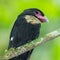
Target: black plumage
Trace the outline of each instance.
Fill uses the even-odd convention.
[[[38,38],[40,33],[40,31],[41,23],[38,23],[34,22],[34,24],[30,24],[32,23],[30,21],[29,24],[25,18],[26,15],[31,16],[33,16],[39,20],[39,19],[34,13],[38,14],[38,10],[40,12],[41,16],[44,16],[44,14],[42,13],[43,12],[35,8],[31,8],[31,9],[24,10],[17,18],[15,22],[11,31],[10,38],[9,45],[8,49],[13,47],[16,48],[29,42]],[[25,53],[11,59],[9,60],[27,60],[27,59],[30,55],[32,53],[32,49],[31,51],[29,51]]]

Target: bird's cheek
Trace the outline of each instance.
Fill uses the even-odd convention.
[[[26,15],[25,18],[27,22],[27,23],[34,24],[38,24],[42,22],[38,21],[40,20],[35,17],[30,15]]]

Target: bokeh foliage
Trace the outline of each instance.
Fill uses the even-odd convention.
[[[43,36],[47,33],[59,28],[60,26],[60,0],[0,0],[0,55],[3,55],[5,53],[5,49],[7,49],[8,45],[10,32],[15,20],[16,20],[17,16],[25,9],[30,8],[38,8],[43,11],[48,18],[49,22],[50,23],[46,23],[42,24],[41,31],[41,36]],[[31,60],[60,60],[60,38],[57,38],[52,41],[47,42],[46,44],[41,44],[43,45],[39,46],[36,48],[35,49],[31,56]]]

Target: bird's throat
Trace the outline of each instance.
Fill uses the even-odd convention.
[[[38,24],[42,22],[38,21],[40,20],[35,17],[30,15],[26,15],[25,18],[28,24],[29,23],[34,24]]]

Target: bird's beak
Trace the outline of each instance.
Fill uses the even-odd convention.
[[[39,16],[40,21],[43,23],[44,22],[48,22],[48,18],[47,20],[46,16]]]
[[[40,18],[38,19],[43,23],[44,22],[48,22],[48,18],[47,20],[46,16],[43,16],[39,14],[34,14],[38,17],[36,18]]]
[[[43,21],[44,22],[49,22],[47,17],[46,16],[42,17],[44,18]]]

